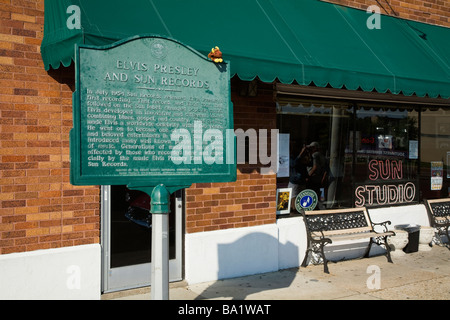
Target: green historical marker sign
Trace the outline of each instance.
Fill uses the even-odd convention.
[[[194,50],[172,39],[153,36],[143,36],[121,41],[110,46],[100,47],[80,45],[76,49],[76,90],[74,94],[73,112],[74,126],[71,132],[71,182],[75,185],[110,185],[153,186],[163,184],[170,188],[189,185],[201,182],[227,182],[236,180],[236,169],[232,103],[230,97],[230,78],[229,63],[216,64]]]

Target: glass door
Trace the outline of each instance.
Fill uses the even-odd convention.
[[[150,197],[143,192],[130,190],[125,186],[102,186],[102,229],[103,268],[102,281],[103,293],[136,288],[151,285],[151,237],[152,231],[150,208]],[[169,275],[170,281],[182,280],[182,192],[178,191],[171,196],[171,211],[169,215]]]

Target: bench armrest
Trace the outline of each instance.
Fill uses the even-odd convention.
[[[325,236],[322,230],[320,230],[320,232],[321,234],[319,239],[313,237],[312,234],[308,235],[309,236],[311,241],[315,243],[323,243],[323,245],[330,244],[332,243],[332,240],[329,238],[325,237]]]
[[[387,232],[389,231],[387,227],[387,225],[390,225],[391,223],[391,221],[387,220],[389,221],[386,221],[378,223],[371,222],[372,226],[373,230],[374,228],[374,232],[378,233],[375,229],[374,227],[377,226],[381,226],[385,229],[384,230],[383,232]]]
[[[312,237],[311,241],[314,243],[322,243],[324,245],[333,243],[331,242],[333,241],[329,238],[323,237],[323,236],[319,239],[313,239]]]

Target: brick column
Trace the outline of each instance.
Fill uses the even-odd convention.
[[[230,183],[217,183],[195,184],[190,188],[186,190],[186,232],[190,233],[252,226],[275,223],[276,219],[276,174],[262,175],[260,171],[261,164],[238,164],[237,181]],[[234,123],[235,129],[241,128],[245,131],[251,128],[256,130],[267,129],[268,140],[270,138],[270,129],[276,129],[276,109],[273,97],[273,85],[257,82],[257,96],[248,96],[248,83],[235,78],[232,81],[232,100],[234,107]]]

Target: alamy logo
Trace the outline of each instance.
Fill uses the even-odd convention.
[[[376,29],[381,29],[381,11],[379,7],[375,5],[372,5],[367,8],[367,13],[371,14],[371,16],[367,19],[366,24],[367,28],[371,30]]]
[[[66,269],[66,273],[69,275],[66,281],[66,285],[69,290],[80,290],[81,288],[81,269],[80,267],[75,265],[71,265]]]
[[[66,13],[70,15],[67,20],[66,24],[68,29],[72,30],[75,29],[81,29],[81,11],[79,6],[75,5],[72,5],[67,8]]]
[[[371,290],[377,290],[381,288],[381,271],[379,266],[373,265],[369,265],[366,271],[367,274],[372,274],[368,278],[366,282],[367,288]]]
[[[249,159],[248,164],[257,164],[259,159],[259,163],[263,165],[271,165],[268,167],[261,167],[261,174],[269,174],[277,171],[278,129],[271,130],[270,157],[268,154],[269,143],[267,137],[268,133],[266,129],[260,129],[258,135],[255,129],[248,129],[246,132],[241,129],[227,129],[224,135],[221,130],[215,129],[211,129],[203,130],[203,123],[200,121],[194,121],[193,136],[188,129],[175,129],[171,135],[171,140],[176,143],[171,152],[171,159],[174,164],[179,165],[184,164],[188,165],[193,164],[234,164],[234,154],[232,151],[236,148],[236,160],[237,164],[242,164],[246,163],[246,145],[245,140],[248,139]],[[235,141],[234,137],[236,137],[236,147]]]

